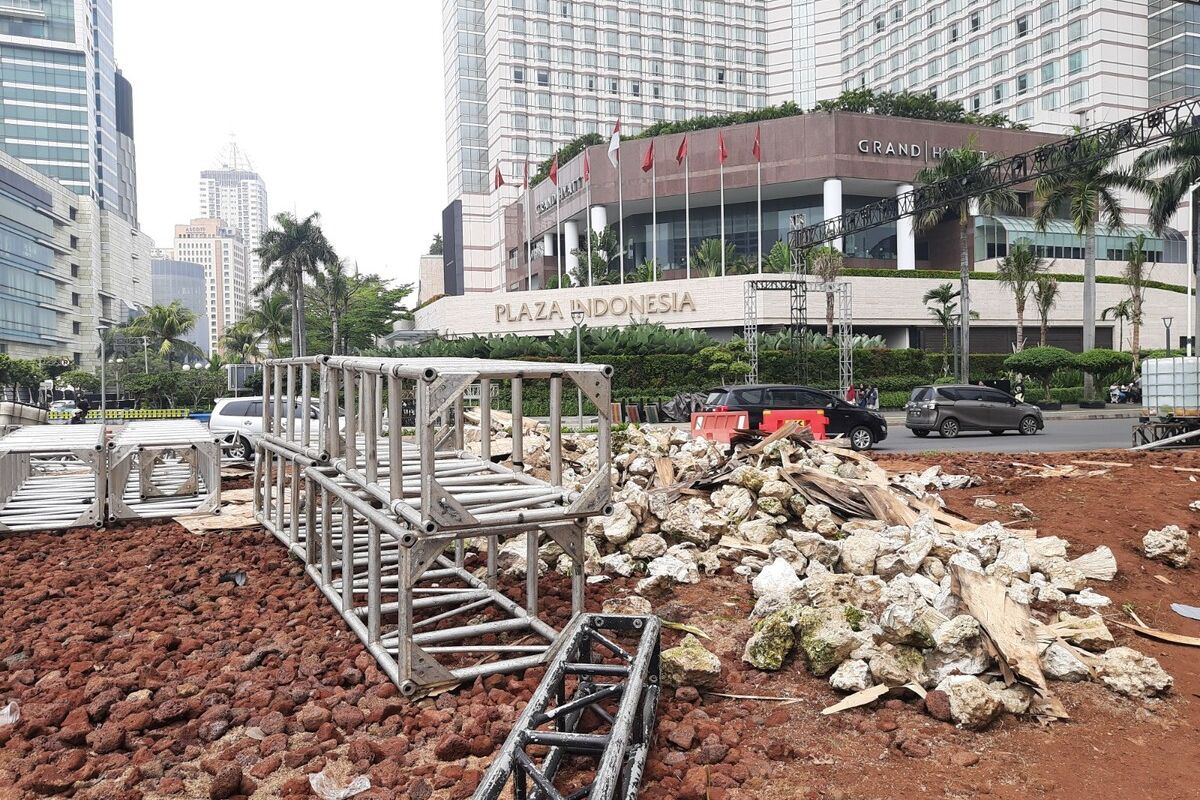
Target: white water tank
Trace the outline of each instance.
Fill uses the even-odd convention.
[[[1144,411],[1148,416],[1200,417],[1200,357],[1182,357],[1146,359],[1141,363],[1142,402]]]

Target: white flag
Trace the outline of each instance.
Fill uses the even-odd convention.
[[[607,153],[610,162],[614,168],[618,166],[620,145],[621,141],[620,132],[620,120],[618,119],[614,128]]]

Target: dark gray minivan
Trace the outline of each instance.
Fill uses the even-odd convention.
[[[995,436],[1010,430],[1015,430],[1024,435],[1033,435],[1044,428],[1042,412],[1037,406],[1021,402],[1006,392],[990,387],[970,385],[917,386],[905,407],[906,415],[905,425],[918,437],[923,437],[936,430],[944,438],[954,438],[961,431],[988,431]]]

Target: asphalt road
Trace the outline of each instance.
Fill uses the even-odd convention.
[[[889,422],[889,437],[875,447],[876,452],[887,453],[945,451],[958,452],[967,451],[1007,453],[1029,452],[1077,451],[1094,449],[1127,448],[1131,446],[1131,429],[1136,419],[1093,420],[1047,419],[1045,429],[1034,436],[1023,436],[1012,431],[996,437],[987,432],[965,432],[952,439],[943,439],[935,433],[920,439],[901,424]]]

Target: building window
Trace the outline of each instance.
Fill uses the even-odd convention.
[[[549,86],[550,81],[549,72],[548,70],[537,70],[536,76],[537,82],[539,86]]]
[[[520,66],[515,66],[513,69],[513,81],[516,83],[524,83],[525,78],[524,75],[524,68]]]
[[[1032,118],[1033,114],[1033,105],[1030,101],[1017,106],[1016,111],[1016,119],[1019,121],[1023,121]]]
[[[73,306],[80,306],[80,293],[71,293],[71,302]]]
[[[1069,54],[1068,59],[1068,73],[1073,74],[1078,73],[1086,67],[1087,63],[1087,55],[1086,50],[1082,50]]]
[[[72,235],[69,240],[70,246],[73,249],[77,249],[79,241],[77,237]]]
[[[1083,80],[1070,85],[1069,90],[1069,103],[1077,103],[1086,100],[1088,92],[1087,81]]]
[[[1022,37],[1027,35],[1029,30],[1029,21],[1027,15],[1022,15],[1016,19],[1015,25],[1016,35],[1018,37]]]
[[[1016,93],[1019,95],[1026,93],[1028,89],[1028,73],[1022,73],[1017,76],[1016,83]]]
[[[1006,95],[1004,84],[998,84],[993,87],[993,104],[997,104],[1003,101]]]
[[[78,321],[74,321],[72,324],[72,332],[75,336],[81,334],[81,323]]]
[[[80,268],[78,264],[71,264],[70,269],[71,277],[75,278],[79,277]]]
[[[69,218],[73,221],[77,220],[78,209],[72,205],[69,209]]]

